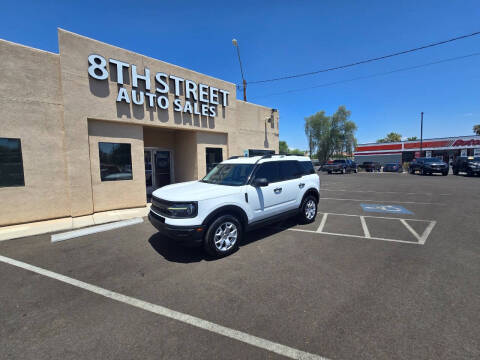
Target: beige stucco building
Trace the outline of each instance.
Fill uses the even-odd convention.
[[[147,206],[148,195],[156,188],[172,182],[200,179],[213,164],[234,155],[243,156],[245,152],[272,150],[278,152],[279,119],[277,110],[237,100],[235,84],[211,77],[94,40],[63,30],[58,30],[59,54],[51,53],[0,40],[0,226],[67,217],[78,217],[108,210]]]

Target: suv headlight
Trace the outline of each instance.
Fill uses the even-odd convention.
[[[183,218],[191,218],[197,216],[198,206],[196,202],[192,202],[190,203],[175,203],[171,204],[167,207],[167,211],[172,217]]]

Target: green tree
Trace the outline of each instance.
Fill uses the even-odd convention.
[[[279,141],[279,154],[288,154],[288,146],[286,142],[287,141]]]
[[[476,135],[480,135],[480,124],[478,125],[474,125],[473,127],[473,131]]]
[[[288,149],[288,154],[298,155],[303,156],[305,155],[305,151],[299,149],[293,148],[295,149]]]
[[[353,121],[349,120],[351,112],[347,110],[345,106],[340,106],[332,116],[325,115],[325,111],[320,111],[315,114],[305,118],[305,133],[309,142],[310,156],[317,154],[318,161],[325,161],[336,154],[340,156],[344,154],[352,154],[356,144],[356,140],[354,135],[357,127]]]
[[[418,137],[416,136],[412,136],[414,137],[409,137],[408,136],[407,141],[413,141],[418,140]]]
[[[388,134],[387,134],[385,138],[380,139],[375,142],[380,143],[385,143],[396,142],[400,142],[402,137],[402,135],[398,133],[392,132]]]

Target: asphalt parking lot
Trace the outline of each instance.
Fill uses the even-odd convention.
[[[196,249],[184,249],[160,237],[149,222],[56,243],[50,243],[50,234],[0,242],[0,358],[5,359],[274,359],[278,358],[351,359],[480,359],[480,226],[479,221],[480,179],[460,176],[423,176],[402,174],[360,173],[344,175],[321,175],[321,200],[316,223],[301,226],[292,221],[249,233],[238,252],[224,259],[212,260]]]

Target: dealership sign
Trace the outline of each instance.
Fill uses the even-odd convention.
[[[136,65],[127,63],[113,59],[109,59],[108,64],[113,65],[116,69],[116,81],[119,86],[116,101],[119,103],[124,102],[128,104],[132,102],[136,105],[142,106],[146,103],[147,107],[154,108],[167,109],[172,106],[174,111],[198,115],[213,117],[217,116],[217,105],[222,104],[224,107],[228,106],[228,100],[229,92],[225,90],[220,89],[173,75],[160,72],[156,73],[152,80],[149,68],[144,68],[143,75],[138,73]],[[89,65],[88,70],[89,76],[97,80],[107,80],[109,75],[107,70],[107,60],[103,57],[97,54],[92,54],[88,56]],[[128,70],[130,68],[132,90],[130,92],[123,86],[125,81],[124,76],[124,70]],[[176,95],[172,105],[170,102],[168,96],[171,82],[173,84],[172,92]],[[143,81],[145,91],[139,89],[139,81]],[[181,94],[185,96],[185,101],[179,98]]]
[[[458,147],[473,146],[480,146],[480,140],[476,139],[471,139],[467,140],[457,139],[459,140],[455,140],[455,142],[450,146],[454,147]]]

